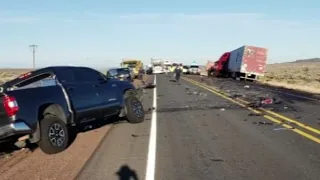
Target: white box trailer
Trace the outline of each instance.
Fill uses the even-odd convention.
[[[240,77],[240,78],[256,80],[258,76],[263,76],[265,72],[266,68],[267,60],[267,54],[268,50],[265,48],[245,45],[241,47],[230,52],[230,55],[228,63],[228,71],[231,75],[233,77]]]

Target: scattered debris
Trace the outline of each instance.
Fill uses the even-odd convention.
[[[139,136],[135,134],[131,134],[132,137],[137,137]]]
[[[149,134],[145,134],[139,135],[135,134],[131,134],[132,137],[140,137],[149,136]]]
[[[245,85],[244,88],[250,88],[250,86],[249,85]]]
[[[221,108],[220,111],[225,111],[225,108]]]
[[[199,95],[201,96],[205,96],[206,98],[207,94],[205,93],[200,92]]]
[[[149,83],[143,87],[145,88],[143,89],[152,89],[156,87],[156,85],[151,83]]]
[[[156,110],[155,109],[153,106],[152,108],[148,108],[148,111]]]
[[[272,98],[268,98],[263,100],[262,99],[261,104],[272,104],[273,103],[273,99]]]
[[[271,122],[259,121],[259,124],[268,125],[273,125],[273,123]]]
[[[224,162],[224,160],[222,159],[211,159],[211,161],[216,162]]]
[[[271,122],[260,121],[258,122],[252,122],[252,124],[266,125],[273,125],[273,123]]]
[[[228,96],[231,98],[236,98],[243,97],[245,96],[239,93],[235,93]]]
[[[293,127],[289,128],[281,127],[279,128],[274,128],[273,131],[277,131],[286,130],[291,130],[296,128]]]
[[[254,113],[252,112],[247,115],[249,116],[262,116],[264,114],[260,113]]]

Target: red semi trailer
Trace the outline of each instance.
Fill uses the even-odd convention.
[[[208,61],[207,66],[207,70],[208,76],[221,77],[228,77],[245,79],[256,80],[259,76],[263,76],[265,72],[267,59],[267,49],[265,48],[245,45],[241,47],[230,52],[225,52],[218,60],[214,62]]]

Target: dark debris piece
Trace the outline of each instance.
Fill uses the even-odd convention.
[[[271,122],[260,121],[258,122],[252,122],[252,124],[266,125],[273,125],[273,123]]]
[[[140,137],[138,135],[134,134],[130,135],[133,137]]]
[[[262,116],[264,114],[260,113],[252,113],[252,112],[247,115],[249,116]]]
[[[224,162],[224,160],[222,159],[211,159],[211,161],[216,162]]]

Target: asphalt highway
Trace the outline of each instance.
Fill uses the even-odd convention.
[[[229,99],[191,81],[181,79],[179,83],[173,82],[171,77],[167,75],[156,75],[156,89],[150,89],[146,90],[143,104],[147,114],[145,122],[138,124],[130,124],[123,122],[114,125],[105,137],[90,160],[84,167],[76,179],[111,179],[128,179],[167,180],[213,180],[217,179],[244,180],[258,179],[262,180],[311,179],[318,180],[320,176],[320,150],[319,135],[304,128],[297,127],[296,129],[285,128],[264,116],[253,116],[251,111]],[[313,127],[316,131],[319,127]]]

